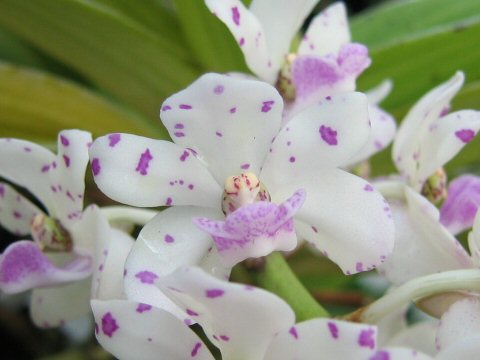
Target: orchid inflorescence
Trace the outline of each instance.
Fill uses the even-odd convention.
[[[214,359],[211,349],[218,348],[223,359],[452,359],[474,359],[480,349],[480,215],[476,215],[480,199],[480,180],[473,175],[463,175],[448,183],[443,167],[480,131],[480,112],[472,110],[450,112],[450,103],[465,81],[461,71],[420,98],[396,130],[394,118],[377,105],[391,90],[388,81],[366,95],[355,91],[355,80],[371,63],[366,46],[351,42],[344,4],[336,2],[314,18],[296,50],[292,53],[290,43],[317,0],[282,1],[273,9],[267,1],[254,0],[248,9],[240,0],[205,0],[207,7],[231,30],[253,75],[207,73],[185,89],[163,101],[159,116],[173,141],[157,140],[125,133],[111,133],[93,140],[86,131],[66,130],[58,134],[57,154],[29,141],[8,138],[0,139],[0,185],[0,224],[9,231],[27,239],[14,242],[0,256],[0,290],[8,294],[32,290],[30,309],[34,323],[43,328],[55,327],[94,311],[96,339],[106,350],[121,359]],[[276,261],[287,267],[285,256],[307,246],[316,256],[331,259],[346,276],[374,270],[393,286],[385,296],[353,313],[333,318],[305,291],[291,292],[301,285],[293,275],[272,264]],[[393,142],[392,158],[398,173],[380,177],[359,176],[358,167]],[[97,187],[110,198],[126,206],[102,207],[92,204],[84,208],[85,172],[89,163]],[[406,325],[405,311],[412,300],[423,311],[441,320]],[[228,281],[238,268],[251,275],[245,283]],[[142,226],[135,241],[128,226],[118,227],[119,222]],[[455,236],[470,230],[467,252]]]

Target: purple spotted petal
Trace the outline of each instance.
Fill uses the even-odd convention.
[[[92,261],[90,257],[79,257],[68,263],[61,268],[55,266],[40,250],[34,242],[30,241],[18,241],[8,247],[2,254],[0,258],[0,289],[7,293],[16,293],[36,287],[48,286],[56,284],[66,283],[85,278],[91,274],[91,270]]]
[[[297,245],[297,239],[293,224],[293,217],[303,204],[306,197],[305,191],[299,190],[290,198],[280,205],[262,201],[243,206],[227,216],[226,221],[216,221],[198,217],[194,222],[201,229],[211,234],[214,240],[221,259],[226,266],[232,266],[250,257],[254,258],[267,255],[275,250],[290,251]]]
[[[253,173],[258,174],[265,157],[268,152],[271,142],[280,129],[283,106],[283,102],[276,89],[269,85],[255,80],[238,78],[216,74],[206,74],[184,90],[165,100],[163,107],[168,105],[170,109],[160,113],[162,121],[169,132],[174,142],[184,148],[192,148],[201,160],[208,165],[208,169],[222,187],[225,179],[230,176],[238,174],[247,169]],[[185,110],[180,107],[188,103],[191,109]],[[220,94],[216,90],[220,85],[223,89]],[[183,136],[178,136],[180,126]],[[235,112],[230,112],[235,107]]]
[[[341,47],[350,42],[350,33],[348,23],[346,8],[343,2],[335,2],[317,15],[311,22],[299,46],[298,55],[307,55],[324,56],[330,54],[338,54]]]
[[[44,213],[40,209],[29,200],[19,193],[12,187],[6,183],[0,182],[0,225],[18,236],[25,235],[30,233],[30,225],[35,215],[37,214]]]
[[[322,358],[329,359],[371,359],[368,357],[375,353],[376,347],[376,327],[369,325],[351,323],[344,321],[325,319],[315,319],[295,324],[294,331],[283,331],[276,336],[270,346],[264,360],[289,359],[318,360],[321,353]]]
[[[440,222],[455,235],[472,227],[480,202],[480,177],[469,175],[464,175],[455,179],[449,184],[448,191],[448,196],[440,210]]]
[[[173,300],[188,313],[194,312],[199,315],[194,318],[202,327],[211,342],[220,349],[223,359],[262,359],[274,335],[280,331],[288,331],[294,323],[294,314],[290,307],[278,297],[262,289],[252,287],[219,280],[209,275],[200,269],[193,268],[182,268],[158,280],[157,284]]]
[[[96,338],[103,347],[117,358],[122,359],[140,359],[147,360],[170,359],[214,360],[207,348],[194,332],[168,312],[152,307],[148,311],[138,312],[140,303],[124,300],[114,300],[106,301],[92,300],[92,306],[96,327]]]

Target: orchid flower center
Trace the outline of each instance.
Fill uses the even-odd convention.
[[[61,224],[59,220],[49,217],[44,214],[37,214],[30,225],[32,237],[39,247],[44,252],[68,252],[72,251],[73,243],[69,232]]]
[[[294,101],[296,96],[296,92],[295,87],[293,83],[292,76],[292,65],[297,55],[293,53],[285,55],[285,60],[280,70],[278,78],[276,85],[277,90],[279,91],[285,101]]]
[[[245,205],[258,201],[270,201],[270,195],[265,187],[253,173],[247,172],[249,173],[243,173],[237,176],[231,176],[226,179],[222,203],[222,211],[227,215]]]
[[[435,173],[429,177],[423,186],[421,193],[424,196],[431,202],[434,204],[438,204],[447,198],[447,176],[445,170],[442,168],[440,168],[435,171]]]

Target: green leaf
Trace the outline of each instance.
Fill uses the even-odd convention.
[[[80,128],[92,132],[95,137],[110,132],[132,132],[137,134],[155,137],[167,137],[161,127],[148,120],[127,112],[115,106],[86,89],[69,82],[40,71],[31,70],[0,62],[0,137],[16,137],[44,143],[54,141],[59,130],[70,128]]]
[[[480,19],[480,2],[476,0],[406,0],[401,1],[390,1],[352,18],[350,23],[354,41],[365,43],[372,50],[389,44],[402,42],[414,38],[440,32],[457,27],[459,22],[464,22],[468,19],[471,21]]]
[[[97,2],[85,0],[48,0],[38,1],[16,0],[0,0],[0,23],[15,33],[31,42],[47,53],[75,69],[93,83],[118,98],[135,107],[152,119],[158,120],[158,112],[160,104],[165,97],[185,87],[200,74],[192,65],[189,55],[179,46],[172,46],[171,42],[146,29],[119,12]]]
[[[480,48],[477,43],[480,36],[480,21],[469,24],[464,24],[461,28],[427,36],[411,41],[382,48],[371,52],[372,65],[359,79],[359,88],[365,90],[371,88],[387,78],[393,79],[394,89],[382,105],[399,119],[404,116],[409,107],[419,99],[422,95],[435,86],[447,80],[458,70],[462,70],[466,73],[467,83],[480,79]]]
[[[210,12],[202,0],[173,0],[183,32],[191,49],[194,53],[196,58],[207,71],[225,72],[232,71],[238,71],[250,73],[245,63],[244,58],[236,41],[227,28],[219,19]]]

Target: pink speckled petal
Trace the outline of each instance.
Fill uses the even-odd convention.
[[[267,255],[276,250],[283,251],[291,251],[297,246],[297,239],[293,224],[293,217],[303,204],[306,197],[305,191],[299,190],[283,203],[279,205],[269,202],[262,201],[243,206],[227,216],[226,221],[217,221],[204,218],[197,218],[194,223],[201,229],[212,235],[222,262],[227,266],[231,267],[248,258],[256,258]]]
[[[395,120],[392,116],[375,105],[369,104],[369,111],[371,123],[371,135],[366,145],[355,155],[351,158],[347,164],[348,167],[369,159],[373,155],[385,149],[392,141],[396,132],[396,124]]]
[[[25,240],[26,241],[18,241],[10,245],[0,256],[0,289],[7,293],[16,293],[37,287],[47,286],[69,282],[83,279],[90,275],[91,271],[92,259],[87,256],[79,256],[67,262],[61,267],[57,267],[38,247],[34,242]]]
[[[162,106],[161,117],[173,140],[182,147],[193,149],[216,179],[218,183],[223,185],[227,177],[248,171],[258,174],[272,140],[280,129],[283,101],[276,89],[265,83],[254,80],[249,80],[215,74],[206,74],[184,90],[167,99]]]
[[[91,148],[90,154],[95,182],[106,195],[117,201],[134,206],[198,205],[218,208],[221,200],[222,190],[202,163],[191,150],[187,150],[170,142],[156,140],[128,134],[112,134],[96,139]],[[112,141],[112,135],[118,135],[114,141]]]
[[[246,63],[253,73],[254,73],[260,78],[271,83],[275,82],[279,68],[281,64],[278,58],[274,64],[271,60],[271,55],[267,45],[267,41],[263,27],[255,15],[248,10],[240,0],[204,0],[207,6],[213,14],[219,18],[228,28],[237,42],[244,56]]]
[[[187,265],[196,265],[200,266],[210,273],[222,278],[228,277],[229,269],[221,265],[213,245],[211,237],[206,233],[198,229],[191,219],[198,216],[206,216],[217,219],[223,218],[223,213],[212,209],[196,207],[172,207],[160,213],[144,226],[127,259],[125,266],[125,291],[128,299],[149,304],[168,311],[182,319],[186,318],[185,314],[164,295],[154,284],[155,280],[170,273],[180,267]]]
[[[275,188],[283,183],[288,183],[299,177],[311,177],[311,174],[322,169],[331,169],[346,164],[367,143],[370,133],[368,106],[366,96],[359,93],[346,93],[332,96],[326,99],[302,112],[285,125],[275,139],[260,175],[260,179],[266,186],[271,193],[275,192]],[[299,185],[292,193],[301,187]]]
[[[64,285],[44,288],[37,288],[32,291],[30,303],[30,314],[33,321],[37,326],[46,328],[55,327],[62,325],[68,321],[75,320],[90,313],[90,299],[91,277],[87,277],[89,278]]]
[[[438,209],[426,199],[407,186],[402,186],[403,199],[388,198],[395,224],[395,246],[393,252],[380,269],[390,281],[397,285],[416,277],[449,270],[471,268],[473,264],[469,256],[449,231],[440,224]]]
[[[350,32],[348,24],[347,14],[345,5],[341,2],[337,2],[328,7],[314,18],[310,24],[308,29],[300,44],[298,51],[298,55],[309,55],[324,56],[330,54],[338,54],[342,46],[350,43]]]
[[[299,323],[289,329],[282,331],[275,337],[268,350],[265,360],[288,359],[317,360],[321,353],[321,358],[330,359],[355,360],[363,359],[367,360],[375,351],[377,344],[376,345],[377,330],[375,326],[353,323],[330,319],[314,319]]]
[[[480,202],[480,177],[472,175],[463,175],[452,180],[448,187],[448,194],[447,198],[442,205],[440,209],[440,221],[451,233],[455,235],[472,227]]]
[[[441,118],[430,128],[428,133],[424,137],[418,148],[419,153],[418,160],[418,165],[416,177],[417,181],[416,185],[418,190],[423,184],[425,180],[439,168],[443,166],[449,161],[469,142],[473,140],[480,128],[480,111],[464,110],[449,114]]]
[[[169,313],[153,307],[149,307],[133,301],[119,300],[104,301],[92,300],[91,304],[95,320],[96,338],[103,347],[117,358],[122,359],[155,360],[163,359],[174,360],[214,360],[208,349],[193,331]]]
[[[294,314],[290,307],[280,298],[262,289],[244,285],[231,283],[219,280],[209,275],[200,269],[191,267],[192,268],[182,268],[171,274],[156,281],[157,285],[200,324],[211,342],[219,348],[224,359],[262,359],[269,344],[276,333],[287,330],[294,324]]]
[[[471,296],[459,301],[455,302],[441,318],[441,321],[437,333],[436,342],[438,350],[444,350],[458,341],[476,335],[480,335],[480,299],[475,296]]]
[[[392,153],[393,159],[397,167],[400,171],[415,188],[421,187],[417,174],[418,160],[422,155],[419,151],[423,143],[431,136],[430,133],[445,119],[441,117],[442,112],[449,108],[451,100],[460,89],[464,81],[464,74],[458,71],[450,80],[436,87],[423,96],[413,107],[402,121],[395,137]],[[425,154],[424,156],[435,156],[435,154]]]
[[[432,360],[437,358],[432,357],[414,349],[406,348],[401,348],[387,347],[379,350],[372,356],[367,359],[370,360]]]
[[[19,193],[12,187],[6,183],[0,182],[0,226],[17,235],[26,235],[30,233],[30,225],[35,215],[43,213],[40,209],[29,200]]]
[[[340,170],[332,170],[310,173],[308,177],[296,179],[295,186],[305,188],[307,195],[306,202],[298,212],[296,216],[296,229],[299,238],[303,238],[311,243],[339,266],[347,275],[372,269],[380,265],[393,249],[394,227],[389,208],[382,196],[365,180]],[[291,192],[293,185],[287,185],[272,194],[272,201]],[[344,221],[345,217],[340,214],[348,214],[348,222]]]

